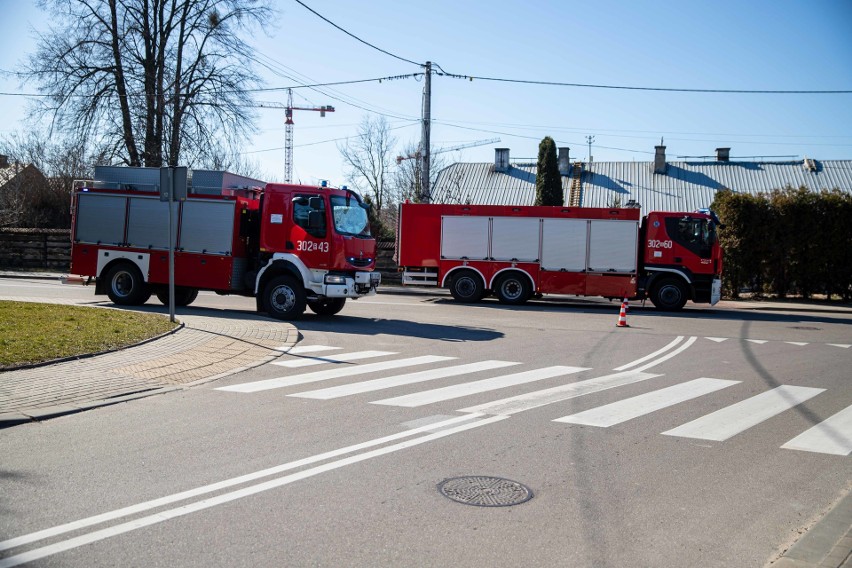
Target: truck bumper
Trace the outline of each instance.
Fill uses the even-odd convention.
[[[332,298],[357,298],[374,295],[376,294],[376,289],[381,281],[381,274],[376,272],[355,272],[354,278],[346,277],[344,278],[336,277],[335,280],[340,280],[340,283],[324,283],[322,287],[322,294],[327,297]]]
[[[720,301],[721,297],[721,279],[715,278],[712,282],[710,304],[714,305]]]

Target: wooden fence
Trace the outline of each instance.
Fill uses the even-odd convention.
[[[66,229],[28,229],[2,228],[0,232],[0,269],[25,270],[40,270],[68,272],[70,264],[70,231]]]

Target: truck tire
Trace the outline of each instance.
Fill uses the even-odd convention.
[[[274,277],[266,286],[264,292],[264,305],[269,316],[282,320],[294,320],[300,318],[306,308],[306,298],[305,291],[301,283],[292,276],[288,275]]]
[[[677,278],[664,278],[654,284],[651,293],[651,301],[659,311],[678,311],[682,309],[688,298],[688,291],[683,281]]]
[[[327,298],[322,300],[308,302],[308,307],[316,314],[322,316],[329,316],[334,315],[340,312],[344,306],[346,299],[344,298]]]
[[[182,287],[175,287],[175,305],[181,307],[190,305],[198,297],[198,290],[194,288]],[[168,288],[165,289],[160,289],[156,292],[156,296],[163,305],[169,305],[169,297]]]
[[[532,295],[532,289],[528,278],[523,274],[515,272],[511,272],[499,278],[495,286],[495,293],[501,303],[516,305],[524,304]]]
[[[112,266],[105,275],[107,294],[111,301],[117,305],[134,306],[144,304],[150,297],[151,293],[141,274],[140,270],[132,263],[122,262]]]
[[[478,302],[484,297],[484,284],[480,276],[475,272],[471,270],[461,270],[454,274],[451,278],[449,285],[451,294],[456,301],[467,303]]]

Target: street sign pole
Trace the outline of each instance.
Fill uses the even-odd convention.
[[[174,259],[175,238],[174,223],[174,205],[177,200],[182,201],[186,199],[187,189],[187,167],[160,167],[160,200],[168,202],[169,218],[168,240],[169,244],[168,257],[168,271],[169,307],[170,321],[176,323],[175,314]]]

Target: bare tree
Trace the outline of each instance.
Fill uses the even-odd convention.
[[[394,161],[394,147],[397,141],[390,133],[390,126],[383,116],[371,117],[366,115],[359,126],[358,133],[355,137],[347,139],[345,143],[337,146],[348,169],[347,178],[352,185],[368,198],[373,207],[376,218],[381,222],[385,207],[389,204],[392,178],[391,174]]]
[[[19,77],[37,83],[45,97],[35,114],[50,118],[52,126],[83,139],[102,139],[108,143],[112,158],[133,166],[189,165],[214,150],[217,136],[235,145],[247,135],[254,117],[247,111],[251,89],[260,83],[252,69],[252,53],[238,35],[268,20],[271,10],[264,0],[41,0],[42,5],[59,23],[40,36],[38,47]]]
[[[0,195],[0,225],[33,228],[70,228],[70,199],[73,181],[77,179],[86,179],[92,176],[91,164],[103,162],[108,149],[99,147],[89,148],[82,141],[72,137],[58,138],[34,129],[25,134],[15,133],[0,140],[0,153],[8,157],[10,167],[16,174],[11,185],[7,186]]]
[[[422,201],[421,161],[417,143],[410,142],[405,148],[402,154],[397,159],[397,166],[394,172],[394,190],[392,195],[398,203],[407,200],[417,203]],[[445,166],[447,161],[443,153],[434,147],[430,153],[430,187],[435,188],[438,175]]]

